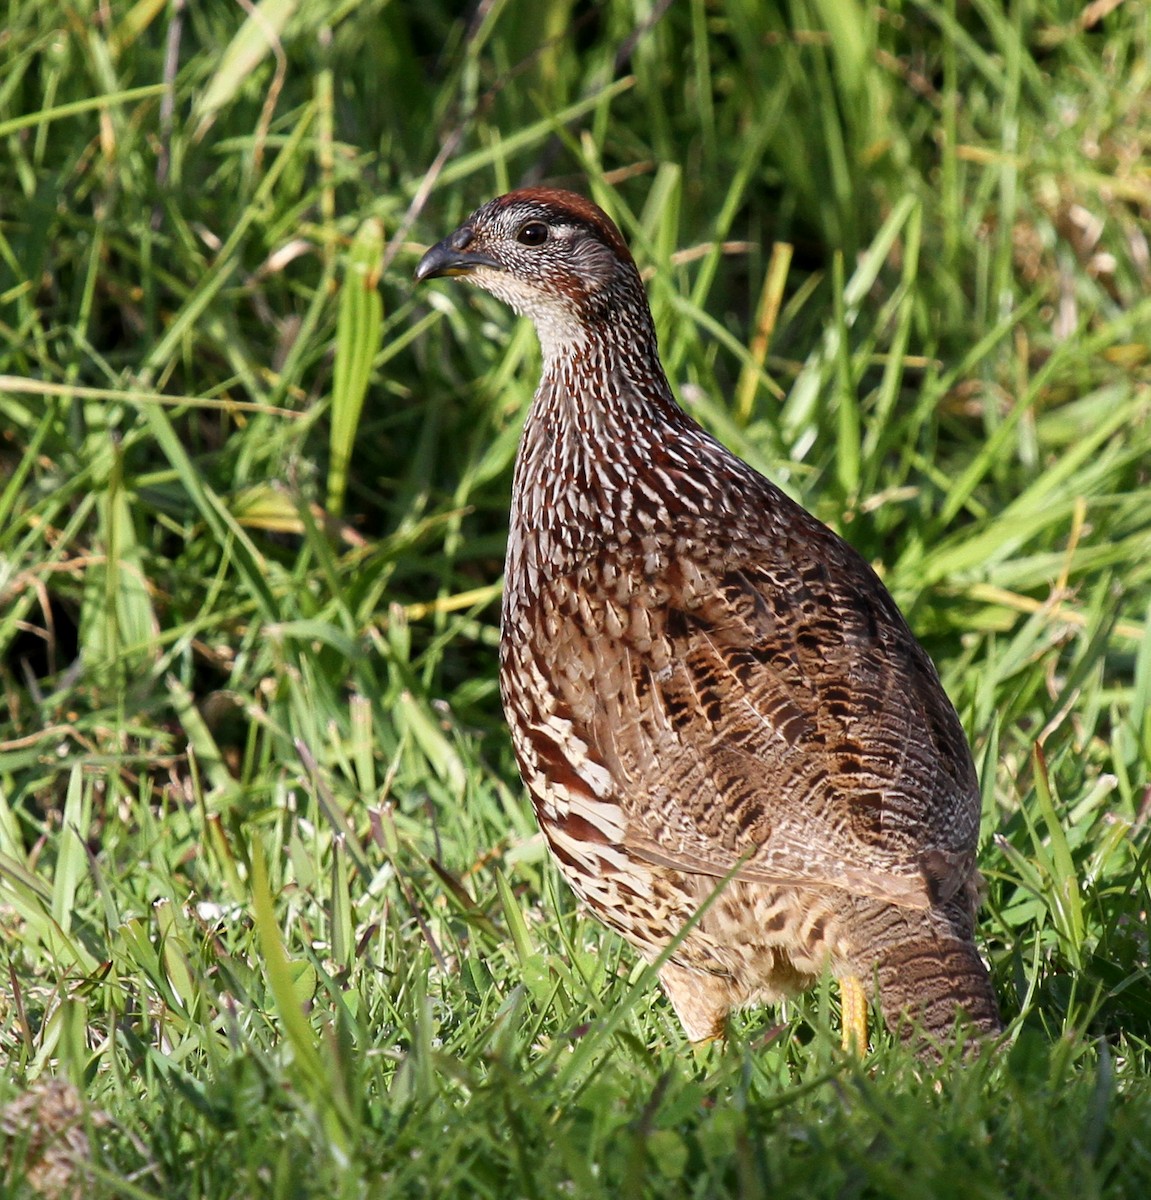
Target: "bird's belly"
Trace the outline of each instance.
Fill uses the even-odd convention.
[[[837,972],[856,957],[848,926],[841,920],[844,896],[836,889],[772,886],[687,873],[653,865],[599,840],[580,838],[580,823],[557,820],[549,803],[536,801],[536,811],[556,863],[573,890],[599,920],[627,939],[650,963],[674,943],[669,959],[687,969],[724,979],[730,1007],[775,1000],[805,990],[829,968]]]
[[[578,610],[556,600],[559,588],[546,589],[536,605],[505,608],[502,678],[504,705],[520,770],[552,854],[567,882],[597,918],[626,938],[651,962],[676,941],[670,958],[682,967],[723,979],[733,1006],[770,1000],[799,991],[850,954],[835,914],[834,890],[755,884],[684,871],[649,862],[629,848],[623,806],[628,788],[646,788],[640,759],[633,760],[621,746],[626,710],[637,720],[635,699],[627,694],[636,650],[634,637],[619,641],[625,620],[635,626],[636,586],[629,596],[605,596],[603,589],[582,593]],[[648,663],[659,657],[659,613],[648,610],[655,623],[644,652]],[[616,714],[599,742],[612,744],[608,755],[589,730],[602,724],[605,710]]]

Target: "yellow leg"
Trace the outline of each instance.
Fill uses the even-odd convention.
[[[842,1019],[842,1045],[845,1052],[865,1053],[868,1045],[868,1013],[867,998],[861,980],[853,975],[845,975],[839,979],[841,997]]]

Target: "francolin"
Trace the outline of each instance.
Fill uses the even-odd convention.
[[[980,795],[968,742],[934,668],[875,572],[853,548],[713,438],[676,404],[658,356],[656,334],[639,272],[617,227],[597,206],[573,192],[531,187],[490,200],[421,259],[415,279],[462,275],[533,321],[542,347],[543,373],[523,433],[515,468],[500,639],[500,688],[519,766],[550,848],[568,883],[597,916],[653,962],[680,936],[658,975],[690,1040],[721,1034],[728,1010],[794,995],[831,970],[842,986],[844,1044],[865,1047],[867,999],[875,989],[888,1026],[925,1037],[928,1051],[949,1034],[960,1012],[978,1034],[1001,1029],[993,988],[973,941]]]

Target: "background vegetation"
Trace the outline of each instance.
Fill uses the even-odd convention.
[[[97,1197],[1146,1196],[1151,1188],[1148,808],[1151,794],[1151,9],[1135,0],[891,0],[695,0],[443,2],[10,0],[0,36],[0,907],[3,947],[0,1193]],[[535,179],[587,189],[617,217],[646,271],[669,374],[685,406],[877,562],[938,662],[982,764],[987,899],[981,934],[1012,1033],[1002,1055],[926,1070],[880,1032],[862,1063],[841,1058],[828,991],[737,1021],[727,1045],[694,1051],[634,956],[582,914],[547,860],[518,783],[497,704],[494,643],[510,466],[538,367],[533,334],[492,301],[453,284],[411,285],[416,256],[487,196]]]

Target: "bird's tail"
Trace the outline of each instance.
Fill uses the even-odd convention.
[[[991,1037],[1003,1028],[991,979],[972,938],[972,921],[961,900],[927,910],[887,909],[883,923],[887,926],[872,944],[881,947],[872,967],[883,1015],[888,1027],[906,1038],[923,1039],[925,1047],[939,1047],[951,1038],[958,1016],[964,1020],[972,1034]]]

